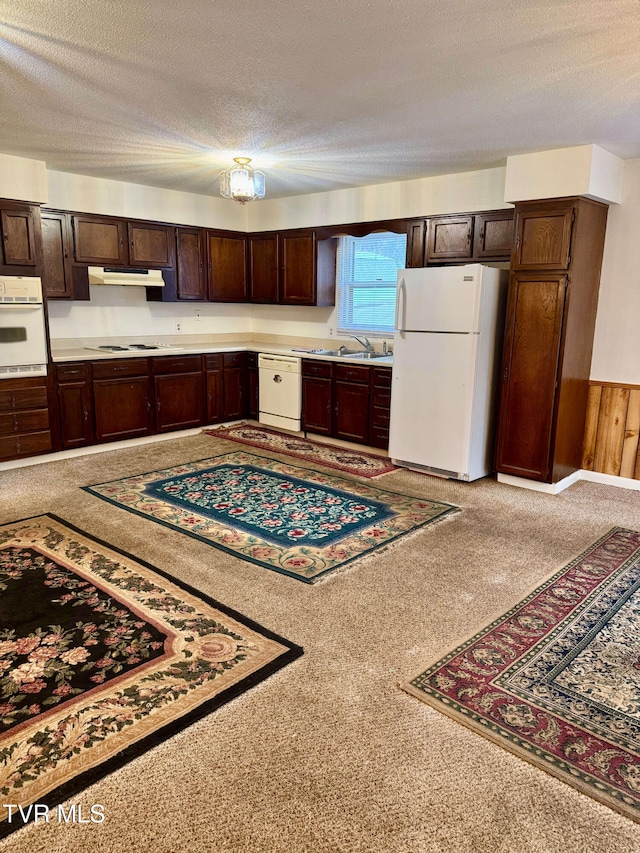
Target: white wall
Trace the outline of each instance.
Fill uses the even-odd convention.
[[[591,372],[591,379],[595,381],[606,381],[624,384],[640,384],[640,159],[625,161],[622,203],[609,208]]]
[[[505,168],[501,167],[413,180],[278,199],[266,199],[248,207],[248,227],[250,231],[269,230],[332,224],[338,224],[503,208],[511,207],[504,200]]]
[[[4,154],[0,154],[0,198],[19,200],[46,204],[48,195],[46,165],[43,161],[35,160]]]
[[[584,196],[610,203],[621,203],[624,161],[596,145],[584,145],[507,157],[504,191],[504,198],[510,202],[561,197]]]

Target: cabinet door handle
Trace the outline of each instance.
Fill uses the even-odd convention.
[[[503,381],[507,382],[509,375],[509,367],[507,366],[504,371],[503,377]]]

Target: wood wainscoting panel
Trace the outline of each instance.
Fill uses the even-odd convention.
[[[632,385],[618,385],[606,382],[590,382],[583,449],[582,467],[586,470],[640,480],[640,386]]]

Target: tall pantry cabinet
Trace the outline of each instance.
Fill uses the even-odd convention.
[[[500,409],[496,461],[497,472],[549,483],[556,483],[580,468],[594,330],[607,214],[607,205],[580,197],[516,203],[515,240],[512,256],[503,353]]]

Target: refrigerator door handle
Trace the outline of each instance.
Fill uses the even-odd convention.
[[[406,305],[406,286],[404,278],[402,278],[399,284],[397,293],[396,304],[395,329],[400,332],[404,331],[404,324]],[[401,302],[402,304],[402,310],[401,307]]]

